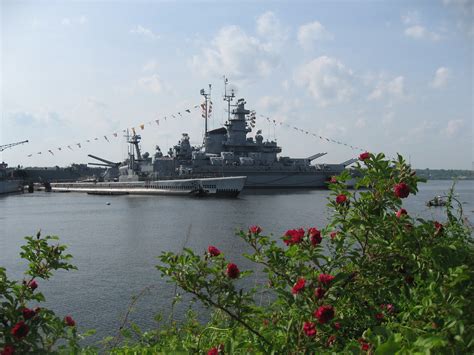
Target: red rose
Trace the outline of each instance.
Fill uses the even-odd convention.
[[[359,160],[364,161],[370,158],[370,153],[366,152],[362,153],[359,156]]]
[[[337,183],[337,177],[336,176],[332,176],[330,180],[330,183]]]
[[[361,344],[361,350],[366,351],[368,351],[370,348],[370,344],[363,340],[358,342]]]
[[[76,323],[75,323],[74,319],[70,316],[69,315],[64,317],[64,322],[65,322],[67,326],[74,327]]]
[[[24,308],[22,311],[22,314],[25,320],[27,320],[35,316],[35,314],[36,314],[34,310],[28,308]]]
[[[379,320],[383,320],[384,316],[384,314],[382,313],[377,313],[375,316],[376,319]]]
[[[394,310],[394,306],[391,304],[383,304],[379,307],[383,310],[385,310],[389,313],[392,313]]]
[[[402,182],[395,185],[394,184],[393,190],[396,197],[400,198],[404,198],[408,197],[409,193],[410,193],[410,189],[407,184],[406,184]]]
[[[325,305],[321,306],[316,310],[313,312],[314,317],[318,319],[319,323],[324,324],[328,322],[332,319],[334,318],[335,312],[333,306],[329,305]]]
[[[336,203],[338,204],[342,204],[346,202],[347,200],[347,196],[343,194],[341,194],[336,197]]]
[[[321,274],[318,276],[318,280],[321,284],[326,285],[330,284],[335,277],[329,274]]]
[[[337,236],[338,232],[336,231],[334,231],[330,233],[330,237],[333,241]]]
[[[441,233],[443,230],[443,224],[440,223],[436,221],[434,221],[434,225],[436,230],[436,233]]]
[[[208,352],[208,355],[218,355],[219,350],[215,347],[211,348]]]
[[[261,233],[262,230],[260,226],[255,225],[250,227],[249,226],[249,231],[254,234],[258,234]]]
[[[305,285],[306,282],[304,278],[299,278],[295,284],[292,289],[292,294],[297,294],[302,290],[304,289]]]
[[[208,246],[208,251],[210,255],[214,257],[219,255],[221,254],[220,250],[213,246]]]
[[[401,209],[397,211],[396,216],[397,218],[401,218],[403,215],[407,215],[407,211],[405,209],[401,208]]]
[[[315,246],[321,243],[322,240],[321,233],[317,228],[313,227],[308,229],[308,232],[310,236],[311,243],[314,247]]]
[[[305,235],[305,230],[302,228],[298,228],[300,229],[295,229],[289,230],[285,233],[283,241],[286,245],[291,245],[298,244],[302,242]]]
[[[237,265],[233,263],[229,263],[227,266],[227,268],[226,273],[229,278],[233,279],[238,278],[240,274],[240,270],[238,269]]]
[[[16,323],[13,328],[12,327],[11,334],[17,339],[21,339],[25,337],[28,333],[29,332],[29,328],[27,324],[23,321],[19,321],[21,322]]]
[[[11,345],[5,345],[4,349],[0,352],[0,355],[13,355],[15,351],[14,347]]]
[[[334,335],[332,335],[328,337],[326,344],[327,347],[331,346],[335,343],[336,339],[336,336]]]
[[[316,325],[314,322],[305,322],[303,328],[303,329],[305,333],[308,337],[312,337],[316,335],[317,334]]]
[[[13,355],[15,351],[14,347],[11,345],[5,345],[4,349],[1,351],[0,355]]]
[[[29,281],[27,286],[32,290],[34,291],[38,286],[37,282],[34,280],[30,280],[32,281]]]
[[[318,300],[323,298],[325,294],[325,290],[320,287],[318,287],[315,291],[315,296],[316,296]]]

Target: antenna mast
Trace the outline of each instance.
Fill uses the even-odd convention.
[[[234,89],[231,89],[231,93],[229,96],[227,93],[228,77],[227,79],[224,75],[224,95],[223,100],[228,102],[228,120],[230,120],[230,110],[231,102],[235,96]]]
[[[205,99],[205,111],[204,115],[205,121],[205,136],[207,135],[208,129],[208,103],[210,99],[211,93],[211,84],[209,84],[209,91],[206,93],[204,89],[201,89],[200,93]]]

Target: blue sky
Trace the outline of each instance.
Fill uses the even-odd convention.
[[[239,98],[244,96],[249,107],[257,111],[257,126],[270,139],[276,138],[286,156],[305,157],[321,151],[329,153],[320,162],[342,162],[360,153],[342,145],[331,143],[280,125],[269,124],[261,115],[345,143],[393,156],[398,151],[419,168],[471,168],[473,159],[473,2],[465,0],[401,1],[306,1],[175,2],[14,1],[2,0],[1,5],[1,144],[28,139],[30,143],[3,152],[1,158],[12,165],[49,166],[91,161],[86,154],[96,154],[118,162],[125,157],[126,148],[121,130],[147,123],[141,131],[144,149],[152,152],[156,144],[166,151],[186,131],[194,144],[202,142],[203,123],[197,110],[178,119],[163,119],[200,103],[199,90],[211,82],[214,109],[211,127],[217,127],[225,121],[222,75],[226,75]]]

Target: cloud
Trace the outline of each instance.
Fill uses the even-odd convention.
[[[71,18],[67,17],[61,19],[61,24],[65,26],[79,25],[83,25],[87,23],[88,21],[87,17],[86,17],[82,15],[80,16]]]
[[[451,76],[451,72],[449,68],[443,67],[441,67],[436,70],[434,79],[431,83],[431,87],[438,89],[443,88],[446,86]]]
[[[317,21],[313,21],[315,22],[308,23],[299,27],[297,37],[300,45],[303,49],[307,50],[312,49],[316,41],[332,40],[334,37],[331,33],[327,31],[321,23]]]
[[[295,76],[295,82],[300,86],[305,87],[320,106],[326,106],[333,103],[343,102],[350,98],[353,92],[352,83],[354,77],[353,72],[342,64],[339,60],[325,56],[321,56],[305,64],[298,69]]]
[[[288,29],[284,27],[274,13],[269,11],[270,12],[266,12],[257,18],[256,25],[256,30],[261,39],[265,41],[264,46],[266,46],[268,50],[276,49],[280,49],[286,41],[288,37]]]
[[[143,77],[138,80],[138,84],[142,87],[154,93],[159,93],[162,91],[163,87],[161,80],[157,74],[152,75],[147,77]]]
[[[146,63],[145,64],[142,69],[145,72],[149,72],[156,71],[158,68],[158,62],[155,60],[151,60]]]
[[[219,31],[215,38],[211,41],[211,45],[203,48],[201,54],[193,56],[192,63],[193,68],[205,76],[214,75],[222,75],[224,72],[235,80],[255,78],[257,76],[265,76],[271,73],[274,68],[278,65],[278,59],[271,46],[267,45],[259,39],[248,35],[238,26],[226,26]]]
[[[461,132],[462,132],[465,125],[465,124],[464,120],[458,119],[454,119],[456,120],[452,120],[448,121],[446,128],[444,130],[445,134],[450,138],[452,138],[456,136]]]
[[[391,80],[387,80],[383,78],[379,78],[379,80],[376,85],[374,89],[367,98],[368,101],[379,100],[384,98],[395,99],[401,99],[405,97],[405,89],[404,84],[405,80],[403,76],[399,76]]]
[[[414,39],[420,40],[424,39],[428,39],[433,41],[437,41],[443,38],[442,37],[442,36],[437,33],[429,31],[424,27],[420,25],[416,25],[406,28],[404,32],[406,34],[405,35]]]
[[[278,121],[288,121],[290,117],[296,116],[301,104],[300,99],[293,99],[285,97],[279,96],[262,96],[258,101],[256,107],[260,110],[266,115],[270,115],[272,119],[276,119]]]
[[[405,27],[404,34],[408,37],[418,40],[424,40],[439,41],[444,37],[438,33],[428,30],[422,23],[418,12],[412,11],[405,14],[401,16],[402,23],[404,23]]]
[[[143,36],[148,38],[151,39],[158,39],[161,37],[157,34],[156,34],[151,30],[140,25],[137,25],[137,26],[131,29],[130,32],[130,33]]]

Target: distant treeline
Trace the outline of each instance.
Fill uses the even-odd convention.
[[[474,171],[470,170],[456,170],[434,169],[415,169],[418,176],[430,180],[451,180],[455,179],[462,180],[474,180]]]

